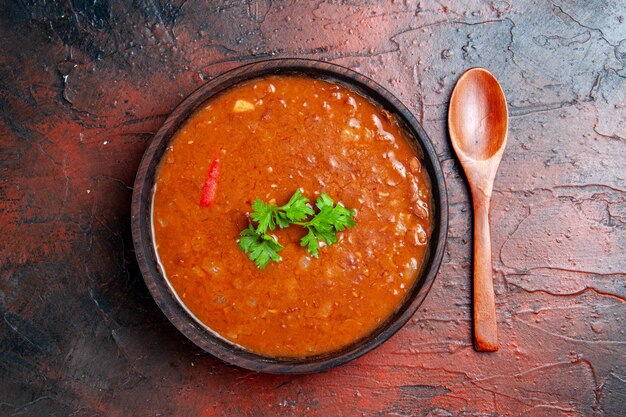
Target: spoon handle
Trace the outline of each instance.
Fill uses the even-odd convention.
[[[489,220],[490,196],[483,193],[473,193],[474,213],[474,281],[473,285],[474,305],[474,328],[475,350],[480,351],[498,351],[497,325],[492,273],[491,242]]]

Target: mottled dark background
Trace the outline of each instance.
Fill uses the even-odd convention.
[[[76,0],[54,1],[3,0],[0,13],[0,416],[53,416],[346,415],[455,416],[624,416],[626,401],[626,9],[624,1],[463,1],[459,0],[375,2],[347,1],[128,1]],[[191,345],[164,317],[150,297],[138,271],[131,242],[129,209],[134,176],[143,150],[168,113],[187,95],[207,80],[236,65],[270,57],[308,57],[342,64],[373,78],[397,95],[418,117],[435,144],[448,181],[451,225],[444,264],[429,296],[412,320],[384,346],[356,361],[323,374],[296,377],[253,374],[224,364]],[[501,349],[497,354],[477,354],[471,346],[471,213],[465,181],[449,147],[445,118],[450,91],[464,68],[484,65],[499,78],[506,93],[511,113],[509,142],[495,187],[492,216],[494,262]]]

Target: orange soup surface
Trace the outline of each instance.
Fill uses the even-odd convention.
[[[164,273],[177,295],[194,317],[227,340],[250,351],[273,357],[308,357],[338,350],[372,333],[398,309],[422,269],[431,230],[430,181],[408,138],[392,116],[351,89],[307,76],[287,75],[260,78],[235,86],[208,101],[188,119],[172,139],[157,171],[152,217],[156,248]],[[321,248],[316,259],[299,242],[306,232],[302,227],[292,226],[271,232],[283,246],[280,262],[272,262],[260,270],[238,246],[239,233],[249,225],[252,204],[256,198],[282,206],[298,188],[312,202],[323,192],[355,212],[355,226],[337,234],[338,242]],[[221,162],[213,204],[209,208],[200,204],[204,184],[216,158]]]

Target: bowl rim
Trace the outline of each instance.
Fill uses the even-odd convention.
[[[170,322],[191,341],[204,350],[223,361],[252,371],[279,374],[296,374],[318,372],[340,365],[357,358],[377,347],[398,331],[416,312],[430,290],[440,267],[445,249],[448,227],[448,204],[445,178],[434,146],[418,121],[403,103],[387,90],[371,79],[351,69],[332,63],[310,59],[290,58],[280,58],[249,63],[224,72],[201,86],[182,101],[167,118],[152,139],[144,153],[135,178],[131,207],[131,226],[136,257],[145,282],[153,298]],[[247,351],[206,330],[179,301],[160,269],[152,238],[151,210],[155,172],[163,154],[173,135],[184,122],[207,100],[225,90],[244,81],[269,75],[290,73],[307,75],[336,82],[359,93],[396,116],[408,131],[419,151],[430,178],[432,195],[437,215],[429,242],[430,248],[419,278],[397,311],[371,335],[356,342],[341,350],[318,356],[303,358],[272,358]]]

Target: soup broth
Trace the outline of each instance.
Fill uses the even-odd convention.
[[[431,183],[409,138],[391,114],[345,86],[306,76],[284,75],[263,77],[232,87],[202,105],[174,135],[158,167],[153,203],[152,220],[156,248],[164,274],[177,296],[196,319],[224,338],[252,352],[268,356],[301,358],[336,351],[370,334],[397,310],[417,279],[427,252],[431,226]],[[316,259],[299,243],[306,231],[298,226],[271,231],[285,248],[280,251],[281,259],[260,270],[237,245],[240,232],[250,223],[251,204],[258,198],[282,206],[298,188],[312,203],[323,192],[355,213],[355,226],[338,233],[338,243],[321,247]],[[208,171],[213,170],[217,159],[220,163],[214,199],[209,206],[199,203]]]

